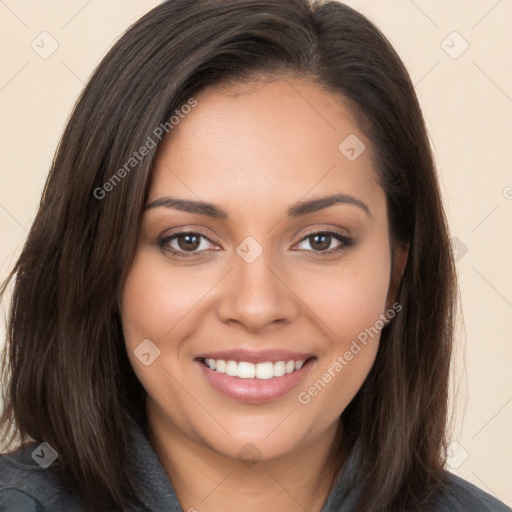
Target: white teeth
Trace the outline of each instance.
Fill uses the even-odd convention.
[[[253,378],[255,377],[256,367],[254,364],[247,362],[241,362],[238,364],[237,375],[238,377],[243,378]]]
[[[226,364],[225,373],[226,375],[233,376],[237,376],[238,364],[234,361],[228,361]]]
[[[265,363],[260,363],[256,364],[256,372],[255,374],[256,378],[263,379],[270,379],[274,377],[274,366],[272,362],[263,362]]]
[[[286,365],[285,370],[287,374],[293,372],[295,368],[295,362],[292,360],[291,360],[286,363]]]
[[[285,375],[285,364],[287,364],[283,361],[279,361],[274,364],[274,376],[278,376],[277,377]]]
[[[270,362],[266,362],[254,364],[249,362],[242,361],[238,363],[232,360],[227,361],[223,360],[205,359],[206,365],[211,369],[227,375],[242,378],[255,378],[264,380],[283,376],[301,368],[306,360],[299,360],[279,361],[274,363]]]
[[[218,360],[216,361],[212,359],[208,360],[210,361],[214,361],[214,365],[216,365],[216,366],[215,370],[220,373],[225,373],[226,366],[226,362],[223,360]],[[209,367],[213,369],[215,369],[211,367],[211,366]]]

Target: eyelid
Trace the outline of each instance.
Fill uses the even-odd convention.
[[[294,246],[299,244],[310,237],[316,234],[326,234],[338,240],[342,245],[336,248],[322,251],[306,250],[300,250],[319,257],[335,254],[355,245],[355,240],[338,229],[330,227],[332,228],[316,228],[306,232]]]
[[[166,244],[182,235],[190,234],[197,235],[201,238],[206,239],[210,244],[218,245],[211,237],[203,233],[202,231],[193,229],[182,229],[182,230],[170,233],[162,236],[156,241],[156,245],[162,250],[169,253],[173,256],[182,257],[192,257],[197,256],[210,251],[208,250],[194,251],[190,252],[173,249],[164,248]]]
[[[342,244],[341,247],[322,251],[306,250],[300,249],[297,251],[304,251],[308,253],[312,253],[321,257],[324,255],[331,255],[355,245],[355,241],[350,237],[342,233],[341,230],[333,228],[317,228],[306,232],[294,246],[299,244],[315,234],[325,234],[335,238]],[[182,235],[191,234],[196,235],[206,240],[212,244],[219,245],[212,238],[205,234],[201,230],[187,229],[180,230],[160,237],[155,244],[161,249],[178,257],[193,257],[201,255],[206,252],[211,252],[211,250],[192,251],[190,252],[179,250],[165,248],[166,244]]]

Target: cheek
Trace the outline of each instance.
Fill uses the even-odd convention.
[[[128,356],[135,373],[150,395],[158,391],[158,378],[165,378],[166,374],[161,372],[163,362],[168,360],[167,355],[171,356],[171,360],[176,360],[179,347],[174,344],[165,342],[170,336],[175,336],[180,327],[180,321],[200,298],[202,289],[196,276],[188,280],[176,273],[168,277],[163,266],[144,250],[139,250],[136,254],[131,268],[124,284],[120,310],[124,338]],[[150,364],[146,365],[143,358],[139,359],[137,355],[150,352]],[[151,344],[145,341],[147,350],[141,351],[143,340],[151,340]]]
[[[378,349],[381,330],[384,326],[383,318],[386,311],[386,299],[389,287],[391,258],[386,238],[382,244],[376,245],[371,249],[348,256],[343,265],[303,274],[302,284],[298,292],[318,318],[317,324],[323,326],[323,331],[329,342],[324,345],[325,349],[319,358],[317,370],[311,380],[301,389],[297,398],[300,404],[307,405],[312,414],[324,414],[326,421],[333,420],[341,413],[353,398],[364,382],[374,362]]]
[[[386,239],[382,244],[376,245],[371,249],[347,254],[346,258],[335,266],[303,268],[295,289],[298,296],[302,298],[308,307],[318,317],[318,323],[323,325],[325,334],[331,341],[333,348],[340,349],[366,329],[374,325],[385,311],[390,279],[391,258]]]
[[[122,297],[121,314],[127,343],[137,343],[136,336],[157,340],[159,344],[179,329],[181,320],[185,318],[205,294],[208,289],[209,280],[205,274],[198,270],[178,272],[171,272],[169,267],[142,249],[136,256],[131,269],[125,282]]]

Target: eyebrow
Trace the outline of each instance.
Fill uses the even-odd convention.
[[[287,217],[297,218],[326,208],[338,204],[346,204],[355,206],[360,208],[371,218],[372,214],[368,206],[362,201],[351,195],[345,194],[335,194],[327,196],[296,203],[288,208]],[[228,219],[229,215],[224,209],[212,203],[165,196],[157,199],[146,205],[144,209],[145,211],[161,207],[172,208],[195,214],[205,215],[217,219]]]

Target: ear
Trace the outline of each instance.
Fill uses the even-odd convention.
[[[396,299],[397,291],[407,263],[409,251],[409,243],[402,243],[400,244],[396,244],[393,250],[392,257],[392,266],[390,282],[386,301],[387,309],[391,307],[395,303]]]

